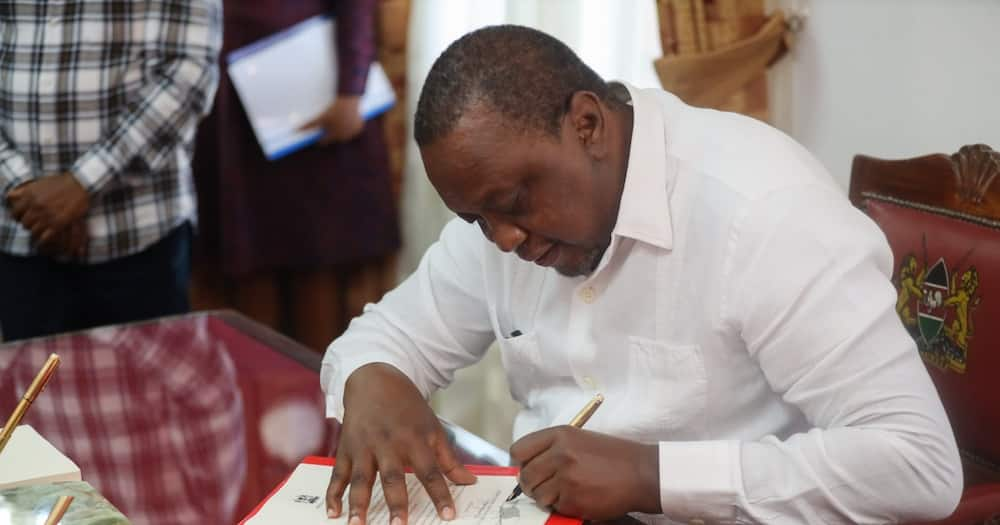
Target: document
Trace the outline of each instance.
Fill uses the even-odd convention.
[[[321,129],[298,130],[301,126],[320,114],[332,104],[337,92],[337,59],[335,47],[335,25],[333,17],[322,15],[306,20],[288,29],[242,48],[233,51],[227,55],[227,71],[247,115],[256,137],[268,159],[275,160],[314,143],[321,137]],[[361,98],[359,110],[363,118],[370,119],[390,109],[395,104],[395,94],[383,68],[375,61],[369,70],[365,92]]]
[[[451,485],[451,491],[455,502],[457,518],[449,523],[438,518],[435,506],[420,483],[412,473],[405,474],[409,503],[409,525],[563,525],[579,525],[582,521],[552,514],[524,495],[509,503],[504,503],[517,482],[516,468],[469,466],[469,470],[478,476],[477,484],[466,486]],[[347,525],[348,491],[344,493],[343,506],[344,512],[340,519],[331,520],[326,517],[325,493],[332,473],[332,460],[328,458],[307,458],[275,492],[241,523],[247,525],[284,525],[290,523],[309,525]],[[386,525],[390,519],[380,483],[375,481],[367,522],[376,525]]]
[[[15,428],[12,438],[0,456],[0,490],[17,487],[65,481],[81,481],[80,468],[29,425],[22,425]]]

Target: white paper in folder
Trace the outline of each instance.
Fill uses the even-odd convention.
[[[299,131],[301,126],[327,109],[333,102],[337,92],[337,58],[335,48],[335,25],[333,17],[322,15],[306,20],[286,30],[229,53],[227,57],[229,76],[236,90],[260,145],[269,160],[275,160],[314,143],[321,137],[321,131],[317,129]],[[383,68],[375,61],[369,70],[365,90],[360,103],[360,111],[364,119],[374,118],[395,104],[395,94]]]
[[[467,486],[450,486],[457,515],[455,520],[446,522],[438,518],[434,505],[413,473],[406,474],[409,509],[408,525],[581,525],[581,520],[553,514],[537,505],[528,496],[522,496],[509,503],[504,503],[517,481],[517,470],[512,468],[470,465],[467,469],[478,476],[477,483]],[[347,511],[338,519],[327,519],[325,512],[325,496],[332,472],[333,459],[325,458],[307,458],[293,472],[288,479],[240,523],[240,525],[348,525]],[[381,525],[389,523],[389,515],[380,482],[375,482],[366,523]],[[348,509],[348,489],[344,494],[343,509]]]

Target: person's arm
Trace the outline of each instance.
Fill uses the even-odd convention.
[[[455,218],[445,226],[440,240],[429,248],[416,271],[377,304],[367,306],[363,315],[353,320],[345,334],[330,345],[323,359],[321,381],[327,396],[327,416],[343,420],[343,396],[347,380],[356,369],[373,362],[387,363],[402,371],[416,386],[424,398],[451,383],[455,371],[479,360],[494,338],[487,311],[482,270],[482,254],[485,243],[477,227]]]
[[[376,40],[375,13],[378,4],[377,0],[343,0],[336,3],[335,19],[336,27],[336,45],[338,72],[338,96],[359,96],[364,93],[368,72],[372,62],[376,59],[377,44]]]
[[[97,193],[129,163],[139,157],[150,171],[158,169],[173,155],[181,144],[192,139],[197,123],[208,111],[218,83],[218,57],[221,47],[221,0],[161,0],[151,2],[145,23],[146,30],[144,85],[127,105],[127,109],[108,130],[107,134],[87,151],[75,162],[70,171],[89,193]]]
[[[493,338],[486,299],[483,260],[486,242],[476,227],[455,219],[444,228],[441,239],[428,250],[417,271],[376,305],[367,307],[364,314],[352,322],[346,333],[329,347],[321,371],[321,380],[327,395],[327,412],[344,422],[337,447],[337,462],[326,494],[328,515],[335,518],[343,514],[342,495],[348,491],[348,510],[353,522],[355,517],[365,524],[373,483],[379,477],[392,522],[406,524],[408,517],[408,495],[404,479],[404,468],[412,468],[436,507],[440,519],[451,520],[456,512],[447,481],[458,484],[472,484],[476,478],[461,465],[441,424],[425,400],[432,391],[451,382],[455,370],[479,360]]]
[[[319,142],[325,145],[337,142],[345,142],[356,138],[364,129],[364,120],[360,113],[360,101],[365,89],[368,71],[376,56],[375,11],[377,7],[377,0],[343,0],[335,3],[337,71],[337,94],[332,104],[320,114],[303,125],[304,129],[319,127],[324,130]]]
[[[33,179],[34,175],[31,165],[23,155],[19,152],[0,134],[0,200],[2,205],[7,205],[6,198],[9,191],[18,186]]]
[[[814,429],[780,439],[772,435],[756,441],[662,442],[659,448],[662,512],[679,519],[732,520],[749,516],[762,523],[877,523],[934,520],[948,516],[957,504],[964,483],[957,449],[945,412],[913,342],[894,313],[896,294],[891,284],[892,256],[878,227],[847,204],[835,190],[785,191],[757,202],[733,227],[722,321],[742,338],[775,392],[802,411]],[[786,210],[781,216],[765,210]]]

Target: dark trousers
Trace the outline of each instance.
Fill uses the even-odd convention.
[[[185,223],[142,252],[100,264],[84,264],[59,262],[44,256],[19,257],[0,253],[0,333],[3,341],[8,341],[177,314],[189,311],[188,289],[190,278],[191,224]]]

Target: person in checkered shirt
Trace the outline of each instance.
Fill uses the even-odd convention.
[[[208,112],[218,81],[218,56],[221,44],[221,8],[219,0],[68,0],[64,1],[0,0],[0,169],[0,329],[4,340],[11,340],[188,311],[187,293],[195,199],[190,167],[196,124]]]

